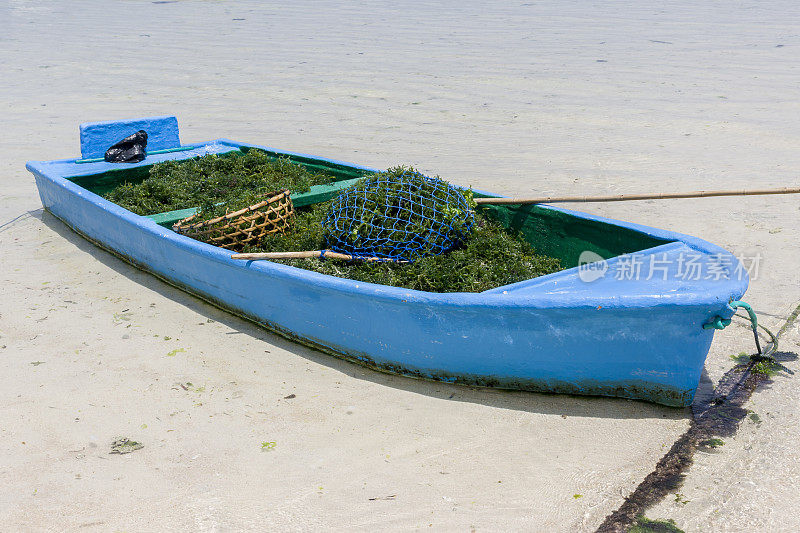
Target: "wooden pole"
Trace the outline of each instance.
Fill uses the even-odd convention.
[[[231,259],[246,260],[250,261],[255,260],[288,259],[317,258],[321,257],[324,253],[325,258],[337,259],[341,260],[350,261],[358,260],[372,262],[406,262],[404,261],[396,261],[389,259],[377,257],[370,257],[354,256],[326,250],[318,250],[314,251],[299,251],[279,252],[249,253],[235,254],[231,255]]]
[[[733,190],[723,191],[698,191],[679,193],[635,194],[610,195],[606,196],[573,196],[526,198],[475,198],[475,202],[480,205],[523,204],[556,203],[567,202],[609,202],[639,200],[662,199],[694,198],[728,196],[772,195],[777,194],[795,194],[800,193],[800,187],[788,188],[776,189]]]
[[[692,198],[731,196],[769,195],[782,194],[800,194],[800,187],[792,188],[787,187],[778,189],[729,190],[725,191],[697,191],[680,193],[630,194],[599,196],[572,196],[528,198],[475,198],[475,202],[480,205],[527,204],[581,202],[608,202],[642,200]],[[253,261],[254,260],[317,258],[323,255],[327,258],[349,261],[359,260],[373,262],[395,261],[387,258],[354,256],[326,250],[310,251],[253,253],[233,254],[232,259]]]

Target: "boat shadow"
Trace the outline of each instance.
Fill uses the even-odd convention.
[[[31,217],[39,218],[46,227],[115,272],[207,318],[221,323],[233,330],[230,334],[243,334],[263,341],[282,350],[356,379],[440,400],[473,403],[495,408],[550,415],[621,419],[655,419],[690,420],[692,416],[691,408],[676,408],[628,399],[555,394],[487,388],[440,382],[390,374],[371,369],[296,343],[270,331],[255,323],[232,314],[169,284],[154,276],[137,268],[87,240],[48,211],[40,209],[28,213]],[[712,384],[704,372],[705,382]]]

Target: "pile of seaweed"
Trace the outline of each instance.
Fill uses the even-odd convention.
[[[538,254],[519,232],[510,231],[481,212],[476,212],[474,228],[468,238],[458,247],[444,254],[425,257],[412,263],[321,260],[316,258],[278,260],[274,261],[321,273],[360,281],[432,292],[479,292],[562,270],[558,259]],[[247,248],[245,252],[302,251],[320,249],[324,244],[321,236],[323,232],[322,222],[328,214],[330,201],[298,210],[293,232],[286,235],[275,235],[263,240],[260,245]]]
[[[200,207],[198,221],[223,215],[228,210],[233,211],[255,204],[264,199],[264,195],[287,188],[293,193],[307,192],[311,186],[332,182],[331,176],[323,173],[310,171],[286,158],[275,158],[260,150],[251,149],[246,153],[212,155],[186,160],[161,162],[152,166],[146,179],[139,183],[123,183],[105,195],[107,199],[139,215],[148,215],[193,207]]]
[[[422,258],[410,263],[321,260],[317,258],[274,260],[281,263],[321,273],[360,281],[432,292],[479,292],[561,270],[560,260],[538,254],[519,232],[507,229],[479,209],[475,213],[473,226],[467,237],[455,248],[446,253]],[[158,163],[151,168],[149,177],[137,184],[125,183],[108,193],[107,199],[137,214],[146,215],[199,206],[205,219],[257,203],[263,193],[286,188],[294,193],[307,191],[311,185],[327,183],[333,178],[324,174],[311,172],[287,159],[274,158],[259,150],[251,150],[245,155],[212,155],[189,160]],[[326,246],[323,222],[330,212],[332,201],[295,209],[296,217],[291,231],[284,235],[276,234],[265,237],[259,244],[247,247],[243,252],[272,252],[318,250]],[[406,167],[394,167],[401,170],[416,172]]]

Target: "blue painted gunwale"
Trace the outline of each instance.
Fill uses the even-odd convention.
[[[295,340],[371,368],[416,377],[475,385],[545,392],[614,396],[646,400],[677,407],[691,404],[714,333],[701,327],[715,316],[730,317],[734,313],[727,303],[744,295],[749,278],[690,282],[667,281],[625,282],[605,278],[589,284],[579,281],[577,267],[481,293],[429,293],[338,278],[268,261],[247,262],[230,259],[230,252],[172,232],[146,217],[138,216],[73,183],[68,178],[120,169],[120,165],[101,162],[76,164],[74,159],[29,162],[26,166],[34,174],[43,206],[83,236],[138,267],[205,300]],[[640,257],[672,257],[684,251],[725,258],[731,275],[739,261],[726,250],[695,237],[549,206],[542,207],[635,230],[672,242],[637,253]],[[251,147],[310,158],[369,171],[374,169],[330,159],[223,139],[190,145],[190,151],[155,155],[125,168]]]

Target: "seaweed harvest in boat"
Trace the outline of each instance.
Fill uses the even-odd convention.
[[[310,186],[331,183],[332,177],[323,173],[310,171],[286,158],[275,158],[260,150],[250,150],[244,154],[211,155],[180,161],[167,161],[153,165],[147,178],[139,183],[124,183],[103,196],[107,199],[139,215],[148,215],[192,207],[200,207],[200,214],[195,221],[213,218],[257,203],[267,194],[287,188],[293,193],[307,192]]]
[[[477,208],[474,214],[474,223],[459,244],[445,253],[423,257],[412,262],[390,262],[342,261],[326,259],[282,259],[273,261],[325,274],[366,282],[431,292],[479,292],[555,272],[563,269],[558,259],[537,253],[519,232],[507,229],[489,216],[488,211]],[[137,214],[146,215],[198,206],[202,209],[198,220],[211,218],[258,202],[264,193],[285,188],[295,192],[306,192],[311,185],[330,183],[331,177],[325,174],[312,172],[286,159],[276,159],[259,150],[251,150],[244,155],[222,156],[211,155],[189,160],[158,163],[151,168],[149,177],[137,184],[124,183],[105,195],[107,199]],[[330,215],[332,201],[294,209],[295,217],[289,232],[264,236],[259,243],[245,246],[243,252],[277,252],[325,249],[328,235],[322,222]],[[381,175],[393,172],[417,172],[408,167],[396,167]]]
[[[475,215],[475,224],[470,234],[460,246],[444,254],[424,257],[412,263],[321,260],[316,258],[273,260],[281,263],[325,274],[366,282],[431,292],[479,292],[562,270],[559,259],[538,254],[520,233],[508,230],[479,210]],[[261,241],[260,245],[247,247],[244,252],[300,251],[320,249],[323,244],[323,221],[328,214],[330,202],[296,210],[296,219],[292,232],[285,235],[271,235]]]

